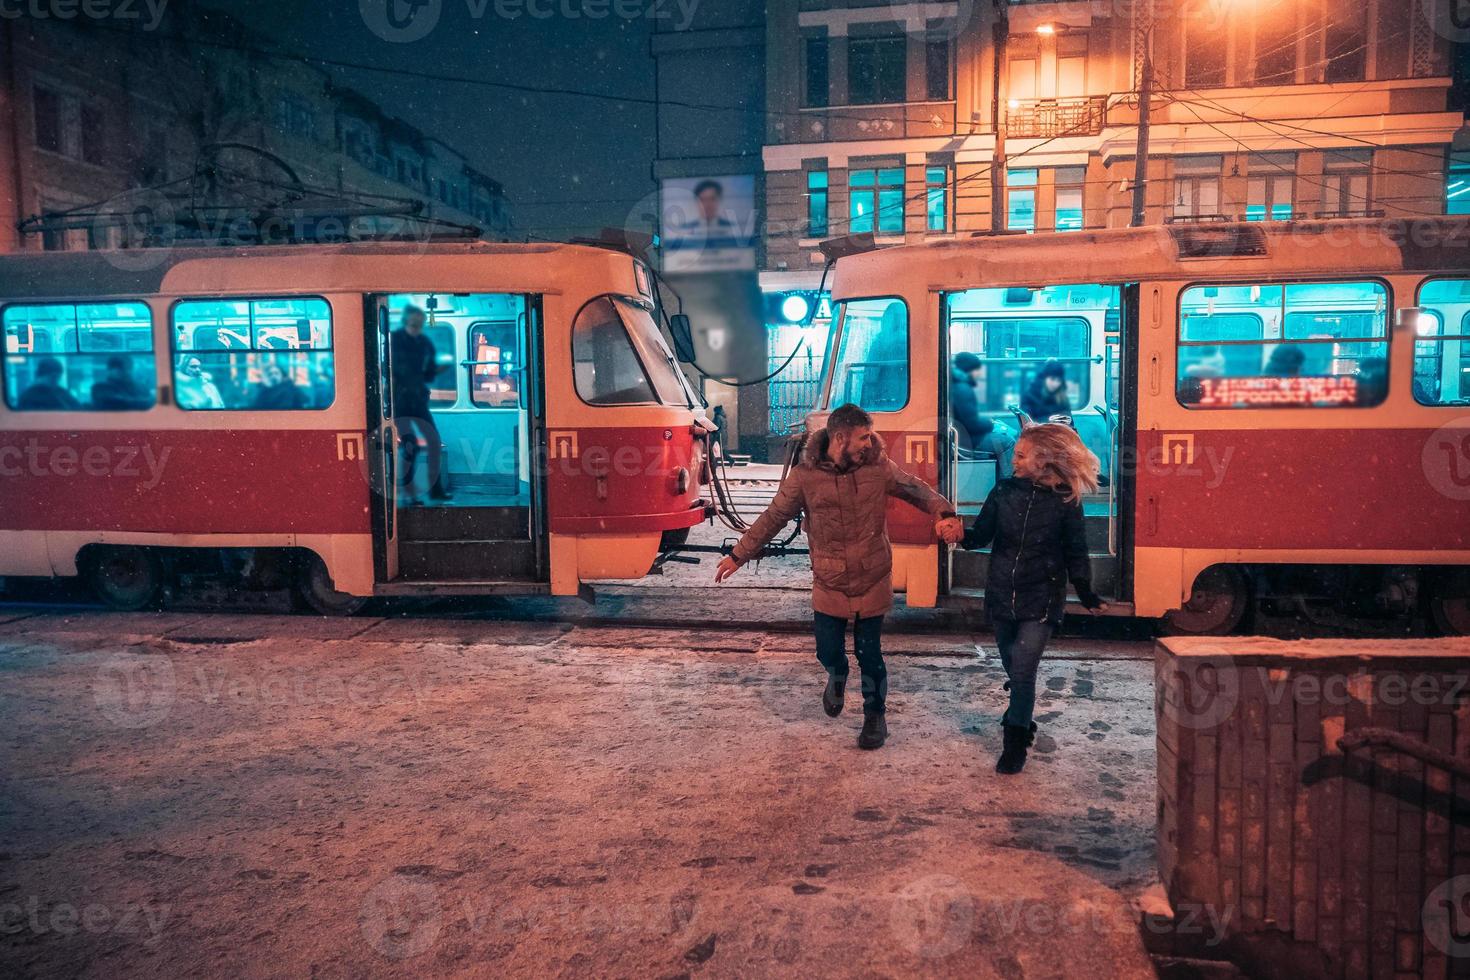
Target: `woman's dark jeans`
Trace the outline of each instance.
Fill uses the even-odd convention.
[[[1030,729],[1034,711],[1037,671],[1046,645],[1052,632],[1052,627],[1044,621],[996,620],[994,627],[1002,662],[1010,683],[1010,702],[1002,720],[1003,724]]]
[[[887,676],[881,649],[881,633],[884,616],[855,619],[854,636],[854,647],[862,679],[862,694],[865,713],[884,713],[886,704]],[[849,620],[815,611],[814,624],[818,659],[833,678],[845,680],[849,672],[849,663],[846,652],[846,631]]]

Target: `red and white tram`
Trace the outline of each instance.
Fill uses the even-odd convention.
[[[709,422],[656,325],[655,290],[647,267],[629,254],[585,245],[376,244],[0,256],[0,312],[5,340],[0,435],[0,576],[87,576],[114,606],[137,607],[154,600],[170,576],[231,566],[257,580],[292,576],[306,601],[321,611],[351,611],[370,595],[523,592],[576,595],[589,581],[641,577],[664,547],[706,516],[699,483]],[[452,499],[430,506],[419,503],[423,472],[402,447],[407,427],[394,418],[389,336],[410,304],[424,310],[441,369],[431,384],[431,415],[441,437]]]
[[[873,412],[895,458],[975,513],[997,476],[996,458],[961,450],[948,410],[952,359],[963,351],[977,356],[976,394],[993,419],[1013,425],[1023,389],[1048,360],[1063,365],[1074,426],[1102,461],[1109,486],[1085,502],[1097,584],[1119,612],[1167,619],[1180,631],[1223,632],[1237,627],[1253,599],[1317,594],[1356,612],[1424,614],[1444,631],[1470,632],[1470,220],[1449,218],[1406,221],[1364,220],[1293,224],[1183,224],[1137,229],[975,238],[847,254],[836,262],[833,297],[841,305],[831,338],[819,411],[851,400]],[[942,550],[922,516],[897,502],[889,517],[899,578],[912,606],[970,599],[983,587],[986,555]]]

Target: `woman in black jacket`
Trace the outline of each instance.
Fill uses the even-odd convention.
[[[1055,416],[1071,416],[1071,407],[1067,387],[1065,366],[1057,360],[1048,360],[1023,392],[1021,400],[1021,411],[1035,423],[1042,424]]]
[[[1071,428],[1057,423],[1026,427],[1015,444],[1014,477],[997,483],[963,542],[970,550],[992,545],[984,599],[1007,675],[1011,700],[1003,717],[1004,747],[996,771],[1006,774],[1020,773],[1037,727],[1032,723],[1037,669],[1051,633],[1062,621],[1069,579],[1083,605],[1096,614],[1107,607],[1092,589],[1081,496],[1097,489],[1099,462]]]

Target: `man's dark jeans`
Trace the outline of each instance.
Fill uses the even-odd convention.
[[[1053,628],[1044,621],[1019,621],[999,619],[993,624],[1001,659],[1010,684],[1010,702],[1002,720],[1004,724],[1025,728],[1032,724],[1035,700],[1036,680],[1039,664]]]
[[[854,646],[862,680],[862,694],[865,713],[884,713],[886,704],[887,676],[881,649],[881,633],[884,616],[854,619]],[[832,677],[845,680],[849,672],[849,663],[846,652],[846,632],[849,620],[815,611],[814,624],[818,659]]]

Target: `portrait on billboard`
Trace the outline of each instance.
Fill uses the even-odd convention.
[[[662,184],[661,217],[664,269],[669,272],[739,271],[755,269],[755,216],[754,177],[747,175],[703,178],[666,179]]]

